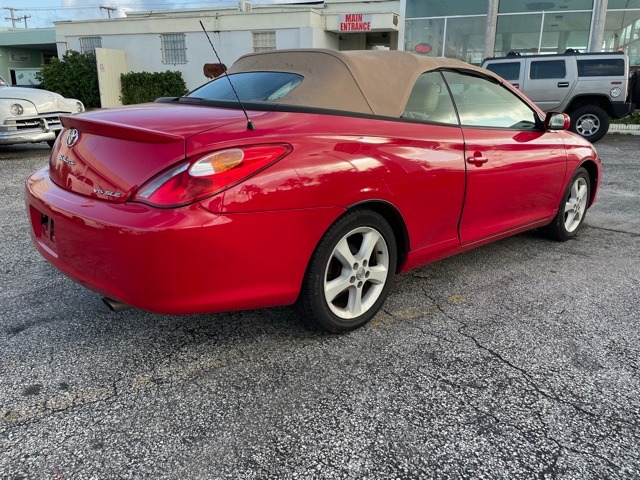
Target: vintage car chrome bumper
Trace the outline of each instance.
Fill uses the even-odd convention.
[[[55,139],[57,134],[62,128],[60,121],[58,112],[53,113],[21,118],[16,118],[6,119],[0,127],[0,145],[41,142]],[[59,112],[63,114],[68,112]]]

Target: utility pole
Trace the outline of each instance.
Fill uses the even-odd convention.
[[[117,7],[113,7],[105,5],[99,5],[100,10],[106,10],[108,14],[109,19],[111,19],[111,12],[117,12]]]
[[[16,18],[16,20],[24,20],[24,28],[28,28],[27,23],[27,19],[31,17],[30,15],[24,15],[21,17]]]
[[[15,23],[17,19],[14,16],[14,12],[19,10],[11,7],[3,7],[3,9],[11,11],[10,12],[10,17],[5,17],[5,20],[11,20],[12,24],[12,28],[15,28]]]

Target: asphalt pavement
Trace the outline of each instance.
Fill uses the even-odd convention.
[[[533,233],[519,235],[399,276],[383,311],[368,326],[346,335],[325,335],[304,330],[291,307],[195,316],[161,316],[133,309],[115,315],[104,307],[98,295],[67,279],[40,257],[30,242],[22,193],[25,176],[48,161],[46,144],[0,148],[0,479],[211,479],[317,478],[380,479],[450,478],[455,479],[640,479],[640,136],[609,135],[596,145],[605,165],[599,201],[587,214],[586,226],[575,239],[565,243],[548,241]]]

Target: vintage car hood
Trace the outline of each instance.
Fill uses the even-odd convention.
[[[114,202],[124,202],[145,182],[160,172],[186,157],[185,148],[186,139],[200,132],[238,123],[238,131],[246,130],[246,120],[241,110],[184,105],[154,104],[144,104],[137,106],[93,111],[88,113],[61,117],[64,128],[52,152],[50,163],[50,178],[59,186],[79,194]]]
[[[19,101],[21,100],[30,102],[36,107],[38,114],[53,112],[76,112],[75,105],[76,100],[72,99],[67,99],[56,93],[44,90],[29,88],[5,86],[0,88],[0,99],[7,99]]]

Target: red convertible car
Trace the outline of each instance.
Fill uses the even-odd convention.
[[[596,195],[602,165],[592,145],[566,130],[570,122],[566,114],[545,114],[509,84],[490,72],[455,60],[423,58],[401,51],[339,51],[306,49],[244,55],[225,75],[179,98],[166,98],[150,104],[90,112],[61,118],[64,128],[53,149],[49,166],[31,174],[26,183],[26,200],[33,242],[44,257],[68,276],[103,295],[112,310],[130,306],[161,313],[211,312],[295,304],[308,325],[336,332],[352,330],[368,322],[385,302],[395,274],[534,227],[553,238],[564,241],[575,235]]]

